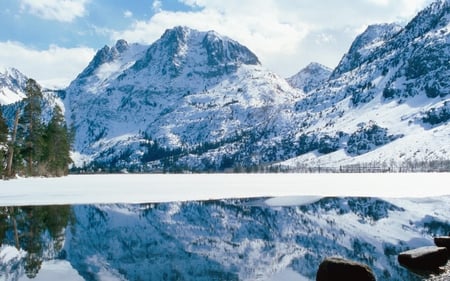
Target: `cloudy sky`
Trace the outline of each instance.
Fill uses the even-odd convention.
[[[214,30],[240,42],[255,52],[264,66],[284,77],[291,76],[310,62],[315,61],[330,67],[335,67],[355,37],[370,24],[397,22],[404,24],[408,21],[420,10],[427,6],[433,0],[226,0],[47,0],[43,1],[29,0],[9,0],[0,2],[0,72],[5,67],[14,67],[48,87],[64,87],[89,63],[96,51],[106,45],[112,45],[118,39],[149,44],[158,39],[166,29],[180,24],[203,31]]]

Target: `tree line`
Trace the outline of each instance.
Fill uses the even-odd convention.
[[[0,174],[4,178],[12,178],[17,175],[26,176],[63,176],[68,174],[69,166],[72,161],[70,157],[71,144],[73,139],[73,135],[66,125],[62,110],[58,105],[54,105],[52,116],[48,123],[44,122],[42,116],[42,108],[43,96],[41,88],[37,82],[32,79],[28,79],[25,88],[26,97],[16,109],[14,119],[9,127],[0,107]]]

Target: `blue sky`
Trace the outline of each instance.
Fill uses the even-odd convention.
[[[133,0],[9,0],[0,2],[0,72],[3,67],[14,67],[48,87],[62,87],[67,85],[89,62],[97,50],[105,45],[110,45],[119,39],[146,44],[150,44],[160,37],[165,29],[178,25],[184,25],[201,30],[215,30],[240,42],[255,52],[264,66],[284,77],[292,75],[312,61],[318,62],[331,67],[335,67],[355,37],[370,24],[392,22],[406,23],[420,10],[429,4],[432,0],[349,0],[343,1],[327,0]]]
[[[66,7],[61,6],[62,11],[55,11],[62,17],[46,12],[50,9],[44,5],[38,8],[38,4],[28,4],[39,2],[61,2],[65,0],[53,1],[38,1],[34,0],[24,1],[1,1],[0,21],[1,26],[8,26],[0,34],[0,41],[16,41],[38,49],[44,49],[53,44],[67,48],[75,46],[87,46],[98,48],[111,42],[110,34],[111,30],[125,30],[135,22],[149,19],[162,9],[162,3],[149,0],[104,0],[72,1],[80,3],[84,10],[79,12],[66,10]],[[173,0],[164,3],[164,9],[170,11],[182,11],[187,12],[195,9],[177,1]]]

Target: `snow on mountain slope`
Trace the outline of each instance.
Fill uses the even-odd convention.
[[[6,68],[4,73],[0,73],[0,104],[5,119],[10,127],[12,127],[17,109],[21,108],[25,105],[23,101],[26,97],[26,85],[29,78],[16,69],[12,68]],[[61,92],[57,90],[53,90],[41,88],[42,96],[41,106],[42,110],[41,118],[44,123],[49,122],[52,116],[54,107],[58,105],[64,113],[65,108],[61,98]]]
[[[239,170],[270,165],[305,166],[327,165],[336,167],[349,164],[376,163],[387,166],[421,161],[448,160],[450,155],[449,129],[450,57],[450,1],[435,1],[404,27],[394,24],[370,25],[366,31],[357,37],[347,53],[331,74],[329,69],[313,63],[287,81],[263,68],[255,54],[237,42],[213,31],[203,32],[180,26],[167,30],[159,40],[148,46],[133,44],[120,40],[112,47],[106,46],[99,51],[90,63],[64,91],[45,91],[50,113],[53,105],[63,99],[67,122],[75,128],[74,154],[80,167],[85,162],[93,169],[144,171],[165,170],[185,170],[208,171]],[[13,86],[23,80],[10,78],[16,74],[3,77],[3,104],[23,99],[23,94]],[[5,113],[12,119],[14,108],[10,110],[6,107]]]
[[[332,77],[335,78],[341,74],[351,70],[359,66],[364,61],[368,59],[368,58],[375,49],[383,44],[394,36],[401,31],[402,27],[396,24],[379,24],[377,25],[370,25],[363,33],[356,37],[349,50],[347,54],[345,54],[341,61],[332,74]]]
[[[283,79],[261,67],[257,57],[245,47],[234,41],[212,31],[201,32],[184,27],[177,27],[165,32],[159,40],[149,46],[129,45],[121,40],[112,48],[106,46],[100,50],[89,65],[66,90],[65,106],[71,109],[66,112],[66,117],[76,130],[75,149],[81,153],[93,155],[98,161],[110,161],[114,157],[122,159],[123,153],[127,154],[128,161],[140,161],[146,152],[145,145],[157,145],[165,150],[192,149],[206,144],[233,143],[244,134],[275,123],[284,124],[295,100],[302,96],[302,92],[292,89]]]
[[[313,90],[321,85],[327,81],[333,70],[329,68],[318,63],[311,63],[296,74],[287,79],[288,82],[292,87],[301,89],[303,92],[307,93]]]
[[[28,78],[18,70],[13,68],[8,68],[10,69],[5,69],[3,73],[0,72],[0,105],[6,105],[14,103],[21,100],[25,97],[25,90],[26,82]]]
[[[65,91],[66,116],[76,129],[75,149],[103,167],[126,168],[134,167],[138,170],[172,169],[217,170],[234,169],[278,163],[289,166],[306,165],[322,165],[337,166],[359,163],[376,162],[382,165],[422,161],[448,160],[450,155],[449,128],[449,100],[450,86],[448,82],[450,54],[449,43],[450,1],[437,1],[421,12],[405,28],[395,24],[372,25],[358,37],[333,72],[317,64],[312,64],[288,81],[299,89],[295,90],[283,79],[263,68],[255,55],[242,45],[213,31],[201,32],[184,27],[168,30],[151,46],[131,45],[122,40],[114,46],[101,49],[89,65]]]
[[[450,143],[448,139],[450,131],[448,109],[450,86],[447,78],[450,74],[449,64],[450,56],[448,27],[450,23],[450,1],[437,1],[421,12],[404,29],[394,25],[371,26],[356,39],[349,52],[334,71],[327,83],[296,103],[297,114],[295,118],[302,124],[296,134],[298,139],[307,137],[309,147],[302,156],[284,163],[290,166],[302,165],[306,163],[313,166],[317,164],[335,166],[370,162],[385,163],[394,163],[416,161],[448,160],[450,155]]]

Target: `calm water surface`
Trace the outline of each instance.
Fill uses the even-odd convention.
[[[418,229],[404,229],[405,233],[418,233],[415,239],[397,240],[386,234],[383,221],[389,219],[389,214],[405,212],[402,208],[381,200],[372,198],[326,198],[306,206],[268,207],[263,198],[247,200],[229,200],[194,202],[130,205],[101,205],[0,207],[0,280],[231,280],[314,280],[318,265],[327,256],[337,255],[369,264],[374,270],[379,280],[422,280],[398,266],[396,259],[397,253],[408,248],[410,243],[416,244],[427,243],[426,220],[420,226],[414,222],[406,227]],[[435,228],[445,232],[448,225],[436,219]]]

